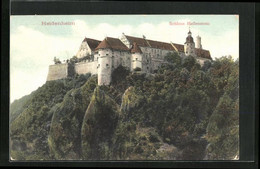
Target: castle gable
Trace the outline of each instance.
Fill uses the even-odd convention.
[[[82,58],[88,55],[92,55],[94,52],[94,50],[98,45],[101,41],[96,40],[88,38],[85,38],[82,42],[80,47],[76,55],[78,59],[79,58]]]

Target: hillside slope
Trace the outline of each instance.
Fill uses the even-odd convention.
[[[165,58],[173,64],[166,65],[159,69],[157,74],[153,75],[144,74],[137,72],[131,73],[122,67],[118,67],[112,74],[112,82],[110,86],[97,86],[97,77],[89,74],[77,76],[70,78],[47,82],[31,94],[13,103],[10,108],[10,116],[11,158],[17,160],[199,160],[208,159],[213,160],[232,159],[239,155],[239,119],[238,80],[239,74],[238,69],[239,65],[230,58],[223,57],[201,67],[196,62],[194,58],[189,57],[181,63],[179,55],[169,55]]]

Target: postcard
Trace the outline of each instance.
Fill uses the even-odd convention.
[[[79,160],[83,161],[104,160],[204,160],[239,160],[239,15],[155,15],[141,14],[137,15],[10,15],[10,131],[10,161],[26,161]]]

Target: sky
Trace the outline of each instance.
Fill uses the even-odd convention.
[[[236,60],[239,56],[239,15],[147,15],[142,15],[50,15],[10,16],[10,99],[11,103],[15,100],[27,95],[36,90],[46,82],[48,71],[48,66],[52,64],[54,56],[61,60],[65,60],[70,58],[76,54],[81,44],[82,40],[86,37],[99,40],[103,40],[106,36],[111,37],[118,38],[124,33],[131,36],[141,37],[145,35],[147,39],[173,43],[184,44],[187,34],[190,28],[194,40],[197,35],[201,36],[201,41],[203,49],[209,50],[213,59],[223,56],[231,55]],[[74,25],[44,25],[45,22],[70,22]],[[197,23],[197,25],[188,25],[188,22]]]

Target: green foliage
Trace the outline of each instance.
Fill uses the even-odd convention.
[[[194,160],[209,159],[215,160],[232,159],[239,154],[238,144],[239,140],[239,94],[239,61],[234,62],[231,58],[223,57],[211,62],[207,62],[201,67],[192,56],[182,60],[178,54],[169,54],[164,58],[170,63],[164,65],[159,69],[157,74],[149,75],[139,72],[131,72],[123,67],[116,68],[112,74],[112,83],[108,86],[97,87],[97,77],[89,74],[72,76],[66,79],[48,82],[30,95],[12,103],[10,113],[12,121],[10,125],[11,147],[11,156],[16,159],[25,160],[52,159],[113,160]]]
[[[172,63],[176,65],[177,66],[181,65],[181,61],[182,63],[181,58],[177,53],[167,53],[167,54],[164,58],[164,60],[170,63]]]
[[[62,102],[64,97],[68,91],[75,87],[79,83],[81,83],[80,79],[76,77],[74,80],[70,78],[63,80],[52,81],[46,82],[46,84],[39,88],[30,95],[29,94],[30,99],[22,106],[20,115],[11,122],[10,126],[11,148],[14,150],[21,150],[27,156],[23,158],[27,160],[29,156],[33,160],[33,155],[41,155],[41,159],[50,159],[51,157],[49,150],[48,139],[48,135],[52,124],[51,122],[54,112],[58,109],[57,106]],[[14,114],[11,110],[10,114]],[[85,75],[88,77],[90,75]],[[84,78],[81,80],[85,80]],[[10,106],[13,107],[13,105]],[[12,110],[16,109],[11,109]]]
[[[118,105],[108,96],[101,90],[97,87],[95,90],[90,103],[84,117],[81,133],[82,143],[83,159],[91,160],[95,159],[96,160],[101,160],[99,159],[107,160],[111,158],[110,153],[112,144],[111,140],[113,136],[114,131],[117,125],[119,114],[120,114]]]
[[[89,104],[93,91],[96,86],[96,77],[90,77],[87,81],[82,87],[70,90],[65,96],[63,102],[57,106],[53,114],[52,123],[49,134],[49,145],[51,149],[51,154],[57,159],[79,159],[81,156],[81,147],[79,146],[81,143],[81,128],[84,115],[87,108]]]
[[[27,95],[18,100],[16,100],[11,104],[10,109],[10,122],[14,121],[22,112],[26,107],[29,102],[29,101],[31,97],[31,95]]]

